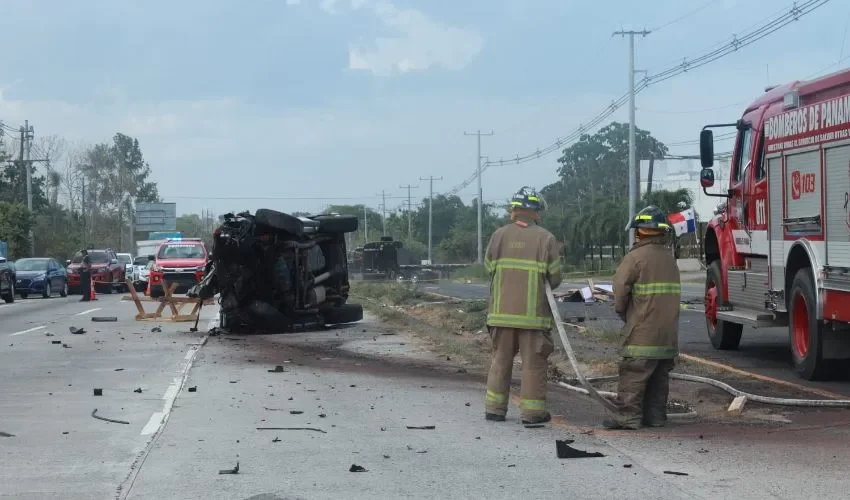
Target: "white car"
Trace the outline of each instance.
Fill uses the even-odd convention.
[[[125,269],[125,278],[132,280],[133,272],[134,268],[133,263],[134,260],[132,254],[128,253],[117,253],[116,255],[119,263],[123,265]]]

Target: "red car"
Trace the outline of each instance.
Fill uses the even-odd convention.
[[[208,252],[204,243],[200,238],[183,238],[181,239],[172,239],[160,244],[154,257],[154,264],[151,268],[149,279],[149,292],[151,297],[160,297],[164,295],[163,282],[169,286],[173,283],[178,283],[174,293],[184,293],[203,278],[205,268],[208,258]]]
[[[91,276],[97,293],[105,293],[109,294],[115,291],[126,291],[124,265],[120,264],[114,251],[110,249],[89,249],[88,253],[91,263]],[[71,260],[67,261],[67,285],[70,293],[88,293],[88,291],[82,291],[79,272],[83,256],[78,251]]]

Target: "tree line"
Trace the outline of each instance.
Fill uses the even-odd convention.
[[[21,140],[6,135],[0,142],[0,240],[8,242],[10,259],[32,256],[48,256],[63,261],[82,247],[110,247],[118,251],[132,251],[136,235],[131,233],[135,202],[160,202],[157,184],[150,179],[151,168],[144,159],[138,139],[117,132],[111,141],[92,145],[70,144],[58,136],[34,137],[30,147],[31,168],[32,212],[27,206],[26,160],[20,161]],[[30,241],[30,231],[35,239]]]

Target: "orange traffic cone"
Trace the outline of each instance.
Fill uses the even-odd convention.
[[[95,291],[94,280],[91,280],[90,283],[91,284],[90,291],[90,300],[93,301],[97,300],[97,299]]]

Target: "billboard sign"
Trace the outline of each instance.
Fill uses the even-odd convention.
[[[136,203],[135,231],[142,232],[165,231],[172,231],[176,230],[176,203]]]

